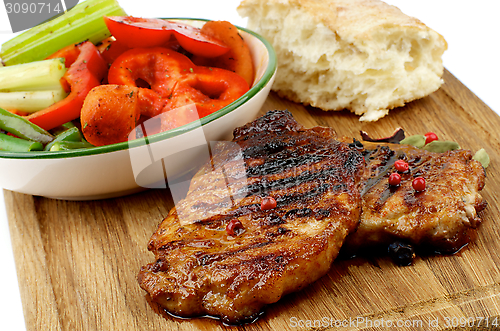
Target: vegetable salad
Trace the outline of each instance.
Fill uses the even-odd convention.
[[[0,54],[4,67],[0,67],[0,150],[19,152],[46,150],[51,151],[106,145],[134,139],[135,128],[146,120],[159,117],[158,133],[187,124],[223,108],[243,95],[253,83],[254,71],[249,49],[233,25],[224,21],[208,21],[201,29],[183,23],[164,20],[127,16],[116,0],[86,0],[61,16],[32,29],[3,44]]]

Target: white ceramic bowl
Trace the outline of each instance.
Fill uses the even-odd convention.
[[[208,157],[209,145],[213,142],[232,139],[233,129],[255,119],[268,95],[274,79],[277,67],[276,58],[273,48],[265,39],[253,32],[243,28],[239,28],[242,36],[250,48],[256,73],[255,81],[250,90],[234,102],[218,111],[195,122],[172,130],[127,142],[104,146],[70,151],[17,153],[0,151],[0,187],[17,192],[60,199],[77,200],[103,199],[131,194],[149,188],[159,188],[166,187],[166,182],[174,185],[172,180],[191,170]],[[192,25],[201,25],[206,21],[199,19],[176,19],[188,21]]]

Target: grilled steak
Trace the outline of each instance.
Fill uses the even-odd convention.
[[[212,150],[212,158],[193,178],[186,198],[170,211],[150,240],[148,249],[154,253],[156,260],[142,268],[138,277],[139,283],[152,299],[172,314],[187,317],[203,315],[217,316],[228,323],[237,323],[254,319],[265,305],[278,301],[284,294],[298,290],[325,275],[345,240],[348,251],[357,251],[369,245],[387,244],[397,239],[447,252],[458,249],[469,240],[468,233],[481,222],[477,214],[485,206],[479,193],[484,185],[484,171],[479,163],[472,160],[470,151],[461,150],[438,154],[399,144],[356,143],[336,140],[333,129],[319,127],[304,129],[287,111],[274,111],[234,131],[234,141],[217,144]],[[398,158],[409,162],[409,171],[402,174],[402,183],[398,187],[388,185],[389,174],[395,172],[394,163]],[[424,192],[416,192],[412,187],[412,179],[418,176],[425,177],[427,186]],[[266,197],[274,197],[276,205],[268,208],[260,207]]]
[[[298,290],[323,276],[329,269],[348,233],[354,230],[360,217],[361,201],[357,187],[363,166],[363,158],[360,152],[335,139],[333,130],[326,128],[305,129],[295,121],[288,111],[273,111],[241,128],[235,129],[233,143],[221,143],[214,148],[212,159],[193,178],[186,198],[170,212],[151,239],[148,248],[155,254],[156,262],[143,266],[138,277],[141,287],[148,292],[152,299],[171,313],[182,316],[210,315],[219,317],[227,323],[237,323],[254,319],[265,305],[278,301],[284,294]],[[267,197],[274,197],[277,207],[261,211],[261,201]],[[225,228],[236,219],[243,225],[233,233]]]
[[[444,153],[433,153],[407,145],[371,143],[364,142],[362,151],[367,162],[367,166],[360,184],[363,205],[360,225],[354,233],[348,237],[344,250],[351,252],[355,252],[369,245],[386,245],[396,240],[400,240],[441,253],[453,253],[469,242],[469,233],[481,223],[478,214],[486,205],[479,192],[484,188],[485,174],[480,163],[472,159],[471,151],[457,150]],[[391,173],[396,172],[394,164],[397,159],[404,159],[409,165],[409,171],[401,174],[401,185],[394,187],[389,185],[388,178]],[[426,189],[422,192],[415,191],[412,186],[412,180],[420,176],[426,180]]]

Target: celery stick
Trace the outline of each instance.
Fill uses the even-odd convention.
[[[102,17],[105,16],[122,16],[126,15],[116,0],[87,0],[80,3],[64,14],[50,21],[46,22],[31,29],[4,43],[0,53],[0,57],[6,66],[17,64],[30,62],[44,59],[58,50],[68,45],[88,40],[95,44],[110,36],[110,33],[106,26]]]
[[[60,79],[65,74],[66,70],[64,59],[56,58],[57,59],[52,59],[4,67],[0,68],[0,92],[24,91],[43,90],[52,90],[61,89]]]
[[[40,91],[9,92],[0,92],[0,107],[6,109],[15,109],[21,111],[32,113],[46,108],[59,101],[65,98],[67,94],[61,86],[58,90]]]

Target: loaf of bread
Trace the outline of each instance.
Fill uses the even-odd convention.
[[[407,16],[397,8],[377,0],[244,0],[238,7],[239,16],[248,18],[248,28],[264,36],[274,46],[278,60],[278,70],[273,89],[281,96],[297,102],[326,110],[339,110],[348,109],[361,116],[360,121],[375,121],[388,114],[390,109],[401,106],[408,102],[425,96],[437,90],[442,83],[443,66],[442,56],[447,47],[446,39],[415,18]]]

